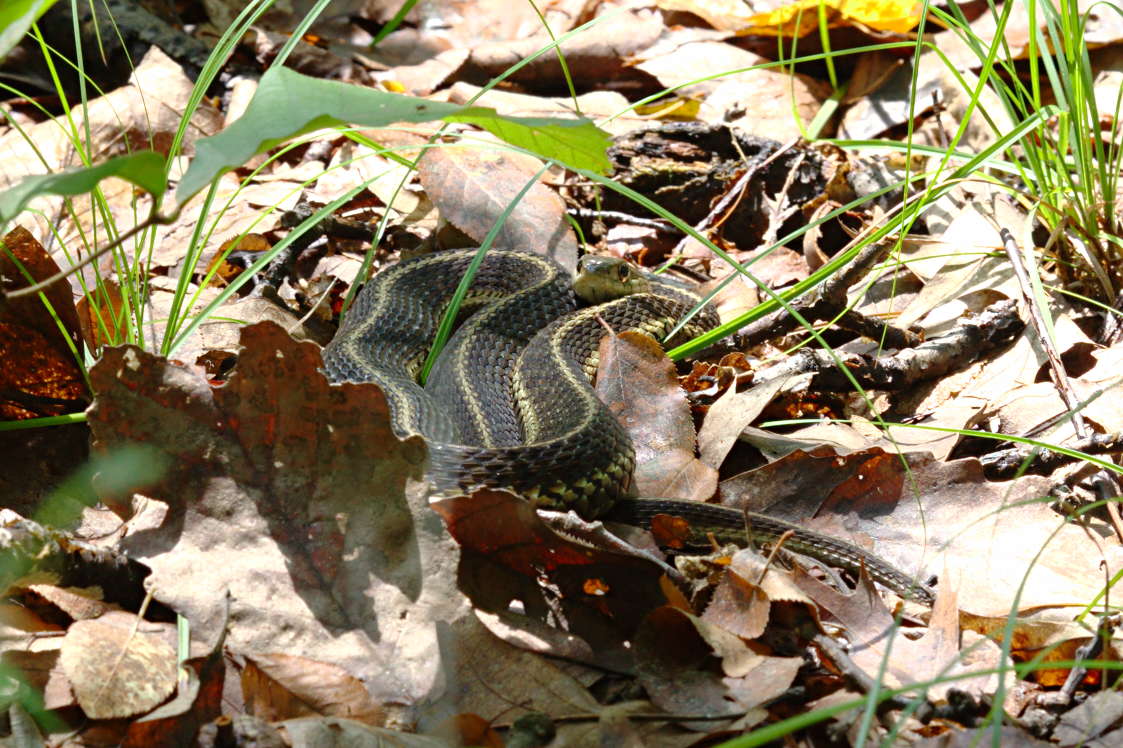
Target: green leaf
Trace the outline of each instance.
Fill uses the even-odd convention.
[[[0,60],[4,59],[7,54],[22,38],[31,26],[56,0],[4,0],[0,5]]]
[[[605,152],[611,137],[587,119],[570,119],[505,117],[488,108],[461,106],[308,77],[284,68],[271,68],[264,75],[244,115],[218,134],[198,141],[194,158],[176,191],[177,199],[181,204],[221,174],[245,163],[251,158],[301,134],[328,127],[355,125],[366,127],[383,127],[400,122],[418,123],[439,120],[467,123],[481,127],[507,142],[569,166],[605,174],[610,165]]]
[[[28,176],[0,195],[0,226],[16,217],[33,198],[47,194],[70,196],[87,193],[94,189],[100,181],[108,177],[118,177],[126,180],[150,193],[157,198],[163,196],[166,186],[164,157],[154,151],[142,151],[115,158],[95,166],[77,168],[53,174]]]

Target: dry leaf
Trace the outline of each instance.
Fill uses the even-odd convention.
[[[316,714],[326,716],[343,717],[376,726],[385,725],[385,713],[379,704],[373,702],[362,682],[337,666],[301,657],[277,653],[248,656],[242,675],[243,693],[247,707],[254,715],[271,722]]]
[[[691,13],[703,19],[715,29],[733,31],[744,28],[752,16],[748,5],[741,0],[657,0],[656,6],[669,11],[682,11]]]
[[[184,103],[190,96],[193,83],[180,66],[156,45],[151,45],[137,63],[128,84],[94,99],[70,112],[23,129],[12,128],[0,132],[0,161],[6,166],[0,174],[0,189],[5,189],[28,174],[54,173],[83,163],[71,137],[74,128],[89,135],[82,147],[85,154],[97,154],[98,160],[145,148],[154,148],[165,153],[183,122]],[[39,197],[32,203],[37,210],[25,212],[21,217],[39,238],[57,232],[61,246],[80,247],[92,236],[105,237],[101,222],[107,205],[118,233],[134,225],[144,213],[145,199],[138,200],[132,185],[122,180],[106,180],[99,185],[99,200],[95,203],[87,196],[68,199],[77,212],[78,226],[68,220],[57,226],[50,220],[61,211],[62,197]],[[197,139],[218,132],[222,117],[205,97],[192,112],[191,120],[183,130],[181,148],[190,153]],[[186,241],[177,249],[181,255],[188,249]]]
[[[706,608],[703,619],[713,624],[720,626],[743,639],[755,639],[763,633],[768,621],[769,601],[761,589],[730,570],[726,570],[714,591],[710,604]]]
[[[74,412],[85,408],[86,385],[77,364],[81,341],[77,314],[67,283],[56,283],[43,292],[50,306],[49,311],[38,295],[8,300],[0,314],[0,360],[5,361],[0,373],[0,420],[16,420]],[[0,281],[5,292],[12,292],[60,273],[60,268],[26,229],[17,226],[4,237],[0,257]]]
[[[450,532],[462,546],[462,560],[459,575],[461,589],[481,610],[498,612],[507,610],[513,600],[518,600],[527,617],[553,621],[552,608],[560,604],[567,610],[566,623],[570,633],[585,638],[596,661],[608,667],[621,667],[632,658],[627,645],[644,614],[665,600],[659,584],[663,571],[648,559],[600,549],[566,539],[545,525],[528,502],[505,491],[478,490],[470,496],[455,497],[434,503],[433,508],[444,518]]]
[[[102,600],[103,594],[101,588],[67,588],[43,584],[31,584],[26,588],[50,602],[75,620],[83,620],[96,619],[105,613],[111,606]]]
[[[920,638],[912,639],[903,635],[907,630],[899,625],[866,578],[852,594],[843,594],[798,571],[795,578],[800,587],[847,628],[852,643],[849,652],[855,664],[872,677],[883,674],[883,682],[893,687],[967,673],[982,673],[966,678],[959,678],[928,688],[932,699],[944,702],[950,689],[959,689],[975,696],[992,695],[998,687],[997,677],[991,672],[1000,666],[1001,650],[993,641],[971,637],[961,638],[955,592],[941,589],[933,609],[929,627]],[[1008,689],[1014,679],[1013,670],[1007,670],[1005,676]],[[1010,669],[1013,663],[1008,661],[1003,666]]]
[[[309,717],[289,720],[276,725],[287,739],[287,745],[298,746],[368,746],[372,748],[389,745],[401,746],[405,748],[447,748],[447,741],[427,736],[372,726],[348,719],[329,717]]]
[[[614,14],[581,33],[566,40],[558,46],[559,53],[565,57],[568,74],[575,80],[595,80],[603,83],[619,78],[631,78],[633,74],[628,63],[628,58],[646,48],[656,41],[664,30],[661,15],[647,8],[635,8],[619,14]],[[507,73],[513,81],[529,86],[560,87],[564,85],[565,76],[557,54],[536,55],[550,41],[544,36],[481,44],[472,48],[471,64],[479,66],[488,77]],[[527,58],[533,59],[511,74],[507,69]]]
[[[1117,691],[1106,691],[1089,695],[1088,699],[1062,715],[1052,735],[1060,746],[1092,746],[1096,748],[1117,744],[1123,736],[1123,731],[1112,728],[1123,715],[1123,695]]]
[[[400,442],[391,431],[385,399],[375,385],[330,385],[323,377],[317,345],[296,342],[275,324],[267,322],[244,328],[238,368],[223,387],[213,387],[197,375],[133,347],[111,349],[90,373],[99,394],[89,416],[96,446],[105,450],[121,443],[141,441],[167,453],[173,467],[163,482],[149,491],[150,498],[168,504],[163,526],[125,538],[131,556],[154,570],[147,581],[155,596],[190,618],[195,637],[212,645],[227,628],[232,651],[261,652],[275,646],[277,629],[286,630],[286,652],[338,665],[366,681],[372,693],[391,693],[398,698],[441,698],[445,667],[441,652],[455,651],[455,639],[438,641],[434,622],[452,626],[468,611],[454,584],[458,550],[426,503],[426,486],[420,481],[427,453],[419,437]]]
[[[791,378],[777,378],[740,392],[731,386],[710,408],[698,434],[698,438],[701,461],[715,470],[719,468],[743,431],[761,412]]]
[[[693,422],[685,395],[679,385],[673,364],[666,357],[659,343],[645,333],[626,332],[618,336],[607,336],[601,341],[596,391],[628,433],[636,450],[635,482],[637,494],[643,496],[706,500],[713,495],[717,481],[717,472],[695,457],[695,439]]]
[[[535,180],[542,163],[530,156],[480,147],[447,146],[428,150],[419,163],[419,177],[428,195],[444,217],[478,242],[482,241],[522,189],[533,179],[534,184],[506,219],[492,246],[503,249],[531,249],[552,258],[569,270],[576,268],[577,244],[565,215],[565,205],[557,194]]]
[[[102,346],[114,343],[124,338],[126,321],[123,315],[127,312],[119,285],[111,279],[105,279],[99,286],[80,298],[76,305],[80,325],[84,341],[90,350],[99,351]]]
[[[655,77],[663,85],[701,100],[692,106],[699,121],[734,126],[741,131],[779,140],[787,140],[801,136],[800,124],[793,115],[793,110],[803,122],[809,122],[830,94],[830,88],[812,77],[764,68],[752,68],[769,64],[766,58],[725,42],[701,40],[666,48],[659,44],[645,55],[637,67]],[[650,105],[667,108],[668,101]]]
[[[156,745],[187,745],[196,739],[202,726],[216,719],[223,712],[223,688],[225,684],[225,664],[223,650],[221,646],[205,657],[188,659],[184,663],[178,688],[174,698],[143,717],[129,724],[121,748],[145,748]],[[231,700],[227,698],[225,705],[229,710]]]
[[[168,697],[175,688],[177,668],[175,650],[160,638],[124,627],[111,625],[95,620],[75,622],[67,631],[61,652],[61,663],[83,712],[91,719],[109,719],[134,716],[151,711]]]
[[[738,638],[721,628],[675,608],[665,607],[652,611],[637,635],[635,645],[639,678],[655,704],[669,713],[716,715],[731,712],[731,717],[779,695],[792,683],[802,663],[800,658],[769,657],[756,654]],[[712,724],[685,722],[686,726],[708,731],[715,729]]]
[[[920,22],[922,3],[911,0],[895,0],[891,2],[854,2],[850,0],[829,0],[823,3],[816,0],[799,0],[771,11],[755,15],[747,20],[747,26],[739,30],[739,35],[753,34],[790,37],[802,37],[819,29],[823,13],[826,17],[826,23],[829,28],[850,25],[860,25],[873,29],[903,34],[912,30]]]

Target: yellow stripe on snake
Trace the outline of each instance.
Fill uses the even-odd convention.
[[[454,250],[403,261],[379,274],[362,289],[334,340],[324,350],[324,369],[332,381],[376,382],[387,397],[396,434],[422,434],[430,448],[429,478],[439,493],[461,493],[480,486],[510,489],[544,508],[573,510],[586,519],[601,518],[647,527],[656,514],[684,517],[702,547],[708,533],[725,542],[771,542],[791,530],[785,548],[855,572],[863,565],[873,579],[906,596],[927,602],[932,594],[891,564],[853,545],[774,518],[696,502],[629,498],[635,456],[629,437],[592,390],[590,382],[596,370],[599,343],[606,331],[643,330],[662,340],[701,300],[694,293],[638,272],[622,261],[586,257],[585,270],[576,282],[554,261],[528,252],[491,250],[482,260],[461,310],[462,323],[441,354],[424,388],[416,382],[439,322],[477,250]],[[715,311],[707,305],[670,343],[690,338],[718,324]],[[576,310],[575,290],[594,306]]]

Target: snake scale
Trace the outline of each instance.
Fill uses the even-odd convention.
[[[773,542],[788,532],[785,548],[856,573],[863,566],[874,580],[907,597],[930,603],[932,592],[884,560],[852,544],[770,517],[697,502],[629,497],[635,455],[628,435],[591,389],[599,343],[606,331],[643,330],[662,340],[700,302],[693,292],[642,274],[620,261],[586,259],[586,269],[576,282],[556,263],[535,253],[493,249],[482,259],[461,309],[459,327],[440,356],[423,388],[417,379],[443,313],[477,250],[452,250],[403,261],[377,274],[362,290],[335,337],[324,350],[324,370],[333,382],[377,382],[389,401],[394,431],[400,436],[422,434],[430,447],[429,478],[437,492],[451,494],[482,486],[510,489],[545,508],[573,510],[588,520],[598,518],[649,528],[658,515],[681,517],[690,525],[689,547],[708,547],[710,535],[723,542]],[[717,325],[716,313],[707,305],[670,342],[684,340]],[[577,311],[574,290],[587,299],[601,303]]]

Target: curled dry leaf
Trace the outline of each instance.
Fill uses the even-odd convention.
[[[124,627],[111,625],[95,620],[74,622],[68,630],[61,651],[61,663],[83,712],[91,719],[107,719],[128,717],[143,714],[155,708],[173,692],[176,681],[176,657],[174,649],[160,638]]]
[[[818,617],[817,609],[792,581],[790,576],[784,570],[766,566],[763,558],[753,550],[743,548],[734,555],[714,592],[713,597],[703,616],[704,620],[720,626],[744,639],[755,639],[762,634],[769,620],[772,602],[786,602],[805,603],[808,615],[817,621]]]
[[[46,600],[75,620],[83,620],[94,619],[105,613],[111,606],[102,600],[103,594],[101,588],[97,587],[86,588],[64,587],[48,584],[28,584],[27,589]]]

